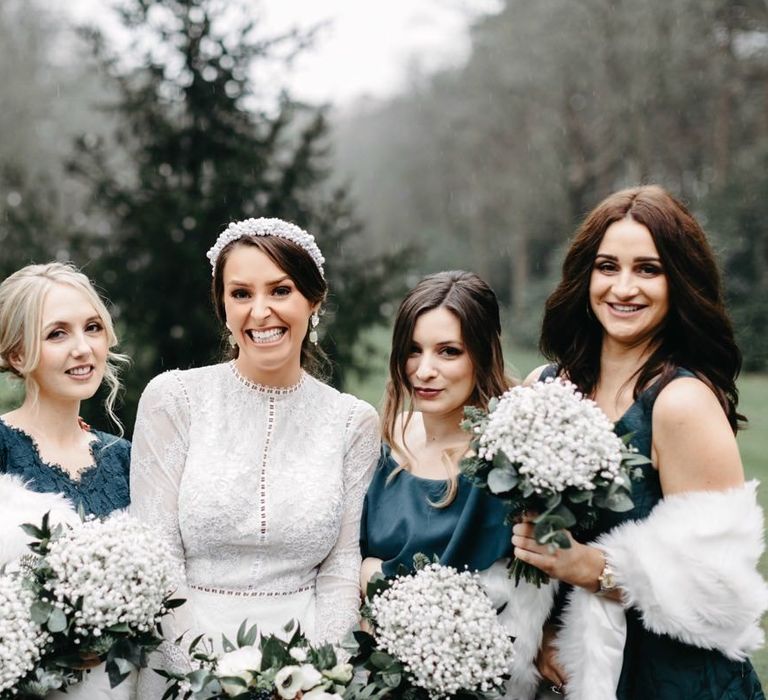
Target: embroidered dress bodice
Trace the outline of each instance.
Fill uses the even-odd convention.
[[[336,641],[356,622],[359,598],[358,583],[360,560],[358,536],[363,498],[379,453],[378,422],[374,408],[305,374],[296,386],[280,389],[253,384],[240,375],[232,362],[193,370],[166,372],[150,382],[142,397],[136,423],[131,477],[132,512],[156,526],[173,545],[180,581],[193,595],[190,603],[193,615],[209,604],[195,601],[195,594],[214,596],[217,605],[259,624],[279,600],[286,604],[285,619],[270,622],[282,624],[297,617],[311,637]],[[288,602],[307,592],[315,612],[305,616]]]
[[[129,467],[131,444],[126,440],[95,429],[90,431],[93,438],[90,449],[93,463],[75,476],[71,475],[58,465],[45,462],[41,457],[35,440],[27,433],[0,420],[0,473],[20,476],[31,490],[46,493],[62,493],[77,507],[82,507],[87,515],[105,516],[116,509],[127,507],[129,502]]]

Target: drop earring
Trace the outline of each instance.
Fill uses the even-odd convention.
[[[234,335],[230,333],[227,339],[228,343],[231,348],[233,348],[237,345]]]
[[[312,344],[317,345],[318,341],[318,334],[316,329],[319,323],[319,316],[317,312],[313,312],[310,318],[310,323],[311,329],[309,335],[309,339]]]

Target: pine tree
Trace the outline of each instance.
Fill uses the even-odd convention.
[[[112,153],[105,143],[80,141],[71,170],[91,185],[93,208],[108,217],[111,231],[104,238],[104,251],[89,270],[107,290],[114,303],[126,349],[133,359],[123,416],[130,427],[139,394],[152,375],[169,368],[197,366],[215,361],[221,352],[221,331],[209,300],[210,270],[204,253],[229,221],[254,216],[281,217],[314,233],[328,261],[326,270],[332,295],[320,335],[335,367],[332,380],[341,386],[346,370],[364,370],[351,351],[364,327],[385,321],[386,301],[398,293],[396,257],[367,258],[355,239],[359,229],[346,190],[329,185],[327,119],[324,109],[301,104],[282,93],[265,97],[254,80],[255,71],[304,49],[309,37],[296,33],[265,40],[257,37],[254,25],[220,29],[222,5],[211,0],[131,0],[122,8],[122,21],[143,47],[140,68],[124,68],[108,51],[100,34],[89,33],[98,61],[115,83],[120,97],[112,109],[118,119],[117,142],[123,153]]]

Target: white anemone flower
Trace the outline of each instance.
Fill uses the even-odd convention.
[[[244,646],[221,656],[217,662],[217,676],[222,677],[236,677],[242,679],[248,686],[254,679],[254,674],[260,670],[262,655],[260,649],[254,646]],[[231,697],[242,693],[244,689],[235,683],[221,682],[222,690]]]
[[[304,679],[301,668],[295,665],[284,667],[277,672],[274,682],[278,695],[285,700],[293,700],[302,689]]]

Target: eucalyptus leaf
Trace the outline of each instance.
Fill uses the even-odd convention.
[[[187,675],[187,679],[190,685],[191,692],[199,692],[214,678],[207,669],[199,669],[192,672]]]
[[[67,629],[67,621],[66,616],[60,608],[53,608],[48,618],[47,625],[48,630],[53,633],[62,632]]]
[[[53,609],[53,605],[46,601],[37,600],[30,606],[30,616],[35,623],[39,625],[44,625],[47,621]]]
[[[107,628],[108,631],[114,633],[130,633],[131,629],[127,622],[123,622],[121,623],[117,623]]]
[[[634,506],[632,499],[625,493],[620,493],[612,494],[607,500],[606,507],[615,512],[626,512],[632,509]]]
[[[509,492],[516,487],[519,482],[519,478],[517,474],[509,468],[496,467],[489,472],[487,481],[489,490],[494,494],[500,494]]]
[[[389,654],[381,651],[374,651],[370,657],[370,661],[373,666],[382,670],[386,670],[393,664],[394,660]]]
[[[568,500],[573,503],[591,503],[594,496],[594,492],[590,490],[583,491],[576,491],[572,494],[568,494]]]
[[[498,450],[494,456],[492,462],[493,466],[498,468],[511,469],[514,471],[514,466],[507,456],[502,450]]]
[[[391,688],[395,688],[399,686],[402,680],[402,675],[398,672],[393,673],[382,673],[381,678],[382,682],[387,686]]]

